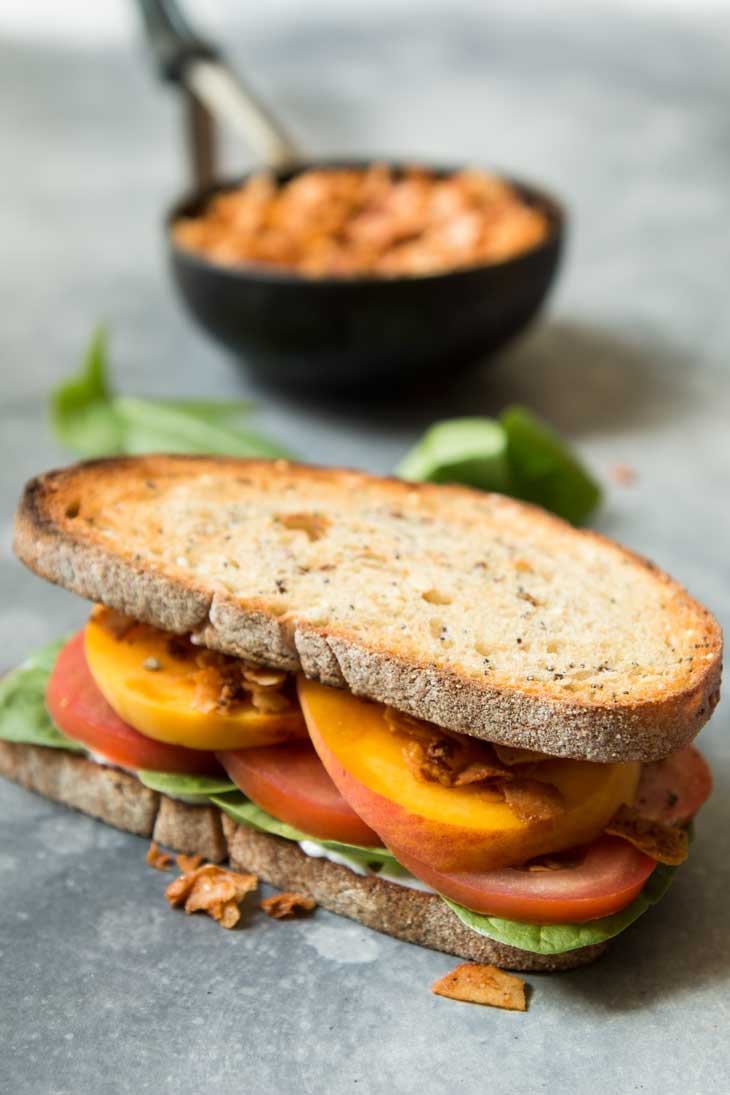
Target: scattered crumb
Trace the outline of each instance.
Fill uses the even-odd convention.
[[[624,486],[628,486],[634,483],[637,478],[637,474],[636,469],[629,465],[620,463],[615,465],[609,470],[609,474],[615,483]]]
[[[146,855],[146,861],[148,865],[158,870],[164,871],[170,869],[172,861],[170,854],[160,850],[156,842],[152,841]]]
[[[167,887],[165,895],[172,906],[184,905],[185,912],[205,911],[225,928],[233,928],[240,918],[239,906],[246,894],[258,886],[258,878],[254,874],[244,875],[210,863],[185,872]]]
[[[299,911],[310,911],[316,907],[316,903],[313,898],[292,892],[283,892],[261,900],[261,909],[269,916],[276,919],[282,919],[292,917]]]
[[[201,854],[188,855],[181,853],[174,858],[179,869],[185,874],[196,870],[202,862],[203,858]]]
[[[527,1011],[527,1005],[524,980],[493,966],[468,963],[462,963],[445,976],[433,984],[432,993],[452,999],[491,1006],[507,1010]]]

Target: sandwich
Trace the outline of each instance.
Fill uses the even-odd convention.
[[[27,484],[16,517],[15,552],[34,573],[93,602],[84,630],[39,652],[0,685],[0,771],[28,788],[179,852],[220,862],[399,939],[512,970],[563,969],[589,962],[663,895],[688,849],[692,820],[711,790],[710,770],[692,743],[719,699],[722,636],[715,618],[659,568],[596,533],[579,530],[531,505],[461,487],[413,483],[279,461],[156,455],[90,461],[40,476]]]

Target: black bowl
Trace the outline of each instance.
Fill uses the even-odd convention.
[[[213,194],[242,183],[239,177],[180,200],[168,214],[166,235],[174,279],[192,315],[215,338],[263,379],[292,386],[340,388],[386,385],[392,388],[419,379],[450,377],[492,353],[525,328],[541,306],[558,266],[564,230],[564,212],[555,200],[535,187],[509,179],[525,200],[545,211],[551,228],[545,242],[507,261],[425,276],[310,278],[283,270],[251,266],[231,268],[217,265],[176,245],[169,227],[178,217],[198,214]],[[276,175],[281,182],[310,167],[346,166],[340,162],[300,164]],[[364,161],[347,161],[347,166],[365,166]],[[453,168],[437,168],[439,174],[453,173]]]

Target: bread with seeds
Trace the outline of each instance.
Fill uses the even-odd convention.
[[[36,573],[76,593],[171,632],[190,633],[205,646],[314,678],[462,733],[555,755],[605,762],[662,758],[690,741],[708,719],[719,696],[722,639],[718,623],[681,586],[648,561],[593,532],[579,531],[537,508],[502,496],[451,486],[407,483],[348,470],[324,469],[286,462],[157,455],[92,461],[41,476],[27,484],[16,518],[15,552]]]

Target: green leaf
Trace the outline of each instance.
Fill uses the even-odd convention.
[[[510,474],[507,458],[507,442],[505,433],[500,424],[489,418],[462,418],[443,421],[432,426],[399,465],[396,474],[406,480],[459,483],[487,491],[509,492]]]
[[[442,895],[443,899],[465,926],[490,939],[531,952],[543,954],[556,954],[609,940],[622,932],[662,898],[670,886],[677,868],[659,864],[652,873],[637,898],[626,908],[610,916],[577,924],[553,925],[534,925],[480,914],[467,909],[450,900]]]
[[[47,644],[34,652],[23,664],[0,681],[0,739],[8,741],[83,752],[83,747],[65,737],[53,722],[46,708],[45,694],[49,676],[60,650],[67,640],[63,638]]]
[[[158,401],[160,406],[167,407],[174,410],[184,410],[194,414],[211,423],[220,422],[229,426],[242,425],[254,408],[254,404],[248,400],[167,399]]]
[[[512,481],[511,493],[516,497],[540,505],[576,525],[584,523],[600,501],[601,489],[567,445],[554,430],[523,407],[515,406],[504,411],[500,420],[506,435],[508,460],[510,465]]]
[[[279,458],[291,455],[286,449],[249,429],[245,422],[253,407],[249,402],[240,400],[169,399],[161,400],[116,396],[111,390],[107,375],[107,342],[105,330],[99,327],[93,336],[80,371],[52,392],[50,409],[52,425],[59,442],[82,457],[153,452],[216,454],[244,457]]]
[[[173,773],[139,769],[136,774],[140,781],[149,788],[174,798],[198,801],[202,803],[206,802],[209,796],[235,790],[235,785],[225,777],[209,777],[190,774]]]
[[[99,326],[94,333],[80,370],[52,392],[50,403],[51,423],[58,439],[67,448],[84,457],[92,457],[123,452],[123,427],[117,416],[109,391],[106,373],[107,342],[105,329]]]
[[[310,841],[337,853],[344,858],[349,857],[359,865],[365,865],[372,862],[381,863],[395,861],[394,855],[383,847],[365,847],[322,839],[308,834],[274,817],[256,805],[239,792],[224,795],[212,794],[209,798],[234,820],[257,830],[298,842]]]
[[[150,452],[209,453],[242,457],[284,458],[290,454],[278,445],[249,430],[227,424],[234,416],[240,418],[240,403],[231,406],[230,413],[226,415],[219,404],[212,412],[210,406],[194,400],[189,404],[184,401],[168,402],[118,396],[114,401],[115,410],[124,428],[124,452],[134,454]]]
[[[600,488],[564,441],[546,424],[522,407],[512,407],[503,412],[498,421],[488,418],[465,418],[446,420],[431,427],[401,463],[396,473],[406,480],[459,483],[486,491],[495,491],[538,504],[575,524],[584,523],[601,498]]]

